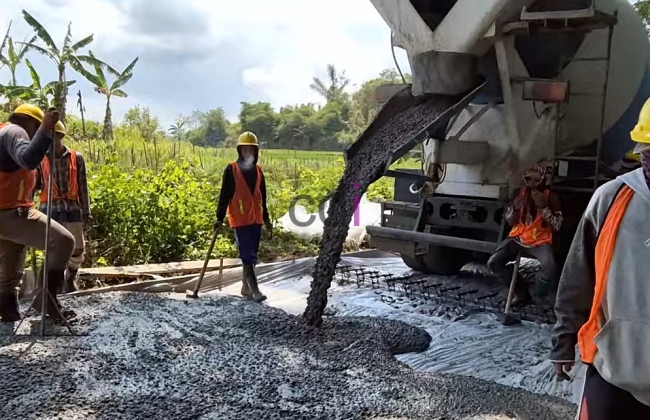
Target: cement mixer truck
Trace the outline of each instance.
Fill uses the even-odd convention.
[[[370,246],[400,254],[405,263],[416,271],[441,274],[455,272],[470,260],[486,260],[509,230],[503,215],[512,191],[521,186],[522,173],[530,164],[543,162],[548,166],[550,187],[561,197],[565,222],[554,243],[560,263],[565,257],[580,218],[594,190],[617,174],[607,169],[633,148],[629,135],[644,102],[650,95],[650,46],[644,24],[628,0],[370,0],[391,30],[394,47],[406,50],[413,79],[411,84],[382,86],[376,96],[384,105],[369,128],[391,123],[391,114],[417,102],[417,98],[433,95],[466,96],[445,115],[445,123],[424,127],[408,146],[394,151],[390,164],[412,149],[421,146],[423,161],[421,170],[393,170],[387,166],[383,176],[395,177],[395,200],[383,203],[381,225],[367,227]],[[354,153],[355,143],[346,153]],[[363,142],[365,133],[357,141]]]

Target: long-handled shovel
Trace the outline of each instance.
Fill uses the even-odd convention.
[[[207,267],[215,245],[218,234],[218,229],[214,229],[214,230],[210,246],[205,259],[204,264],[201,271],[196,285],[193,291],[189,290],[186,291],[186,297],[194,299],[198,298],[198,292],[202,283]],[[220,267],[221,272],[222,267]]]
[[[499,319],[504,326],[508,326],[520,323],[519,319],[510,314],[510,309],[512,300],[514,296],[514,293],[518,276],[518,271],[521,259],[521,255],[522,254],[518,253],[514,265],[513,272],[510,285],[505,308],[504,312]]]

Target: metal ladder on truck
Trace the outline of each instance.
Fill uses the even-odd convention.
[[[599,186],[611,179],[601,172],[601,154],[605,125],[605,118],[609,80],[612,40],[614,27],[617,21],[617,13],[610,15],[595,10],[595,1],[593,1],[590,8],[563,12],[550,12],[530,13],[522,12],[522,20],[526,17],[530,19],[540,19],[545,13],[548,19],[563,20],[565,25],[557,30],[567,30],[587,32],[602,29],[607,29],[607,48],[604,56],[590,57],[567,57],[571,61],[580,61],[599,62],[603,63],[603,77],[602,90],[595,92],[572,92],[570,88],[567,93],[567,102],[573,96],[592,96],[601,100],[598,124],[599,128],[596,140],[591,146],[582,150],[562,155],[556,154],[557,146],[562,139],[561,132],[563,104],[557,104],[555,108],[556,120],[554,155],[551,165],[553,170],[550,177],[549,182],[551,189],[559,193],[575,193],[592,195]],[[575,27],[569,27],[571,19],[580,19],[585,24]]]
[[[601,88],[588,92],[571,92],[571,86],[567,85],[567,90],[563,100],[555,102],[555,132],[549,180],[549,187],[559,196],[562,203],[565,224],[577,226],[578,222],[592,195],[599,186],[609,180],[601,171],[601,152],[605,127],[605,116],[609,78],[613,30],[617,22],[617,13],[609,14],[597,11],[593,0],[587,9],[556,11],[530,12],[524,7],[521,13],[520,21],[513,24],[518,30],[554,32],[558,31],[590,33],[597,30],[607,30],[607,46],[604,55],[600,51],[597,57],[566,57],[564,60],[601,62],[604,73]],[[565,104],[578,95],[598,97],[602,101],[600,105],[597,137],[590,147],[564,154],[558,154],[560,143],[563,139],[562,127]],[[574,234],[571,229],[563,229],[554,236],[556,252],[565,257]],[[556,81],[562,83],[564,62],[560,66]]]

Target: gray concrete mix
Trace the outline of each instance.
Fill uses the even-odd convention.
[[[79,336],[50,338],[38,342],[22,355],[32,339],[22,337],[11,338],[7,328],[0,331],[0,418],[5,419],[226,419],[436,419],[440,420],[501,419],[572,420],[576,407],[564,401],[467,377],[417,373],[395,359],[393,354],[427,349],[431,339],[425,331],[402,322],[376,318],[327,317],[319,331],[307,327],[303,320],[275,308],[221,295],[204,296],[197,300],[187,300],[180,295],[123,292],[63,299],[64,305],[74,308],[79,314],[79,323],[73,328]],[[38,332],[38,319],[28,319],[18,333]]]

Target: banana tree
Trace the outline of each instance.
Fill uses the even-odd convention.
[[[33,42],[23,43],[26,46],[48,57],[55,63],[58,73],[58,80],[57,89],[54,96],[54,104],[60,111],[60,120],[65,123],[66,109],[66,100],[68,92],[66,80],[66,71],[68,66],[85,76],[82,63],[86,63],[108,69],[109,72],[119,75],[116,71],[102,61],[91,55],[80,54],[79,51],[93,42],[94,39],[92,34],[75,43],[72,42],[71,23],[68,24],[68,29],[61,48],[58,47],[46,29],[32,16],[24,10],[22,12],[25,20],[34,30],[37,36],[46,46],[37,45]]]
[[[95,74],[90,73],[83,67],[79,70],[84,76],[88,80],[95,85],[94,90],[106,97],[106,108],[105,112],[103,136],[105,140],[113,138],[111,102],[112,97],[125,98],[129,96],[121,89],[133,76],[133,69],[139,58],[137,57],[121,72],[119,72],[107,65],[110,72],[118,76],[110,85],[107,79],[101,65],[97,63],[93,64]],[[89,57],[94,58],[92,51],[89,51]]]
[[[16,50],[13,40],[9,35],[12,23],[10,20],[9,26],[0,46],[0,62],[1,64],[0,69],[5,66],[9,69],[11,77],[10,83],[13,87],[17,85],[16,71],[18,66],[22,61],[25,55],[30,49],[28,45],[22,44],[20,48]],[[37,37],[35,36],[27,43],[32,43],[36,41]],[[7,52],[5,56],[4,52],[5,47],[7,48]]]
[[[26,102],[34,103],[43,109],[46,109],[50,107],[52,103],[49,97],[54,97],[59,83],[58,81],[51,81],[43,86],[41,83],[40,77],[29,60],[25,58],[25,64],[29,70],[32,83],[30,86],[5,86],[2,93],[9,98],[17,99]],[[76,81],[72,80],[66,82],[66,88],[72,86]]]

